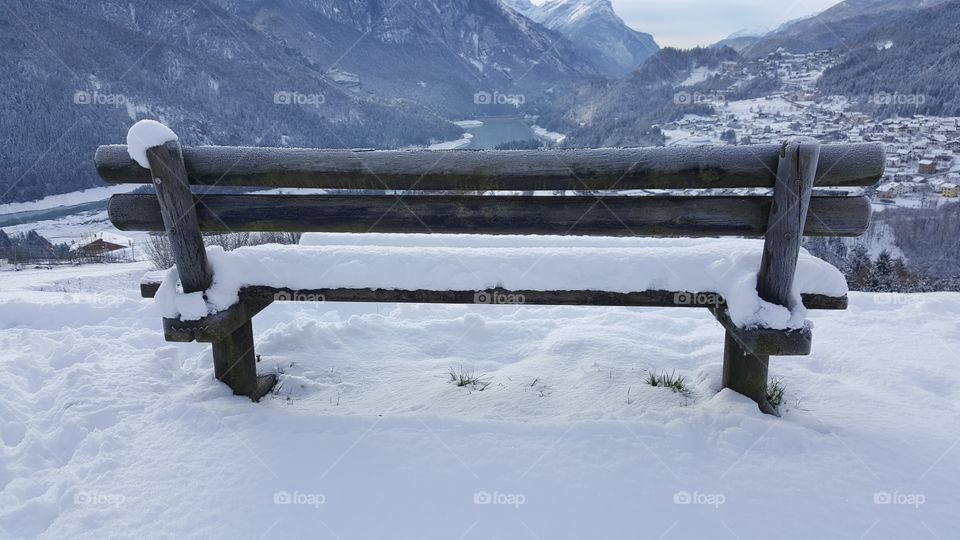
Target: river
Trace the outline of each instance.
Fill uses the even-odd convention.
[[[461,147],[467,149],[492,149],[502,143],[521,140],[538,140],[537,136],[521,117],[486,117],[478,120],[483,122],[482,126],[465,128],[465,131],[473,136],[469,145]]]

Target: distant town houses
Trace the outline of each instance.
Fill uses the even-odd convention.
[[[777,76],[781,83],[781,90],[750,99],[729,99],[736,94],[736,89],[719,91],[698,98],[699,103],[709,102],[717,113],[709,116],[687,115],[660,127],[668,137],[667,145],[777,143],[790,136],[803,135],[815,137],[824,142],[881,142],[886,148],[886,171],[880,185],[869,193],[877,201],[915,207],[933,206],[957,198],[960,181],[960,118],[917,115],[909,117],[877,119],[856,109],[858,105],[843,97],[819,95],[816,84],[821,73],[838,61],[838,53],[823,51],[804,54],[791,54],[780,51],[762,58],[739,62],[724,62],[718,68],[717,75],[742,80],[745,84],[753,78]],[[891,96],[878,94],[875,99],[884,100]]]

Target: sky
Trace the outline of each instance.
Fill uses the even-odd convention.
[[[813,14],[839,2],[839,0],[612,0],[615,10],[628,25],[637,30],[653,34],[659,45],[686,48],[714,43],[743,28],[774,28],[783,22]]]

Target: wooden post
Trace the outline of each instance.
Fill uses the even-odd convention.
[[[212,274],[209,267],[195,207],[194,198],[190,188],[180,146],[177,141],[172,141],[150,148],[146,152],[164,223],[171,245],[171,249],[181,284],[184,293],[203,292],[212,284]],[[247,396],[256,401],[274,385],[275,377],[271,375],[258,380],[256,373],[256,359],[251,321],[249,320],[226,338],[213,344],[213,355],[215,376],[230,387],[235,394]]]
[[[792,308],[791,292],[820,151],[819,141],[808,138],[799,138],[783,143],[777,173],[773,203],[769,217],[757,287],[760,297],[765,301]],[[769,359],[769,355],[753,351],[737,340],[733,333],[726,331],[722,386],[736,391],[753,399],[764,413],[779,415],[766,398]]]
[[[180,145],[177,141],[170,141],[163,145],[150,148],[146,152],[157,196],[160,204],[163,221],[170,242],[173,256],[184,293],[204,291],[209,287],[212,281],[195,207],[194,199],[188,183],[188,179],[182,157]]]
[[[773,202],[767,228],[761,265],[758,277],[757,290],[763,300],[791,308],[791,292],[811,195],[819,154],[819,142],[813,139],[801,138],[784,143],[778,168]]]
[[[241,326],[232,332],[229,338],[213,343],[214,368],[216,378],[229,386],[235,394],[247,396],[254,401],[258,401],[264,395],[271,390],[276,382],[276,377],[272,374],[258,377],[256,371],[256,358],[252,326],[252,320],[248,320]]]

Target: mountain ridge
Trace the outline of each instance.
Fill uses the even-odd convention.
[[[905,13],[914,12],[941,4],[950,0],[845,0],[815,14],[790,21],[773,31],[755,40],[742,40],[736,44],[745,57],[758,57],[783,49],[792,53],[806,53],[818,50],[842,47],[879,25],[887,23]]]
[[[527,17],[566,36],[597,69],[605,75],[614,78],[625,76],[638,67],[660,49],[652,35],[630,28],[615,11],[610,0],[551,0],[535,6],[530,0],[504,0],[507,5]]]

